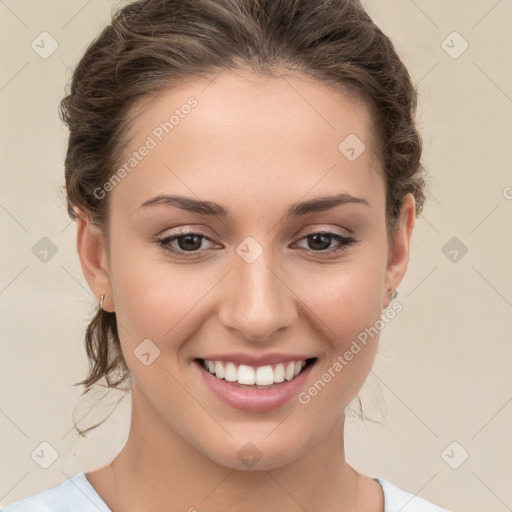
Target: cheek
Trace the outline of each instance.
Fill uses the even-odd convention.
[[[374,361],[377,350],[381,324],[382,302],[382,283],[385,275],[384,260],[369,256],[365,260],[362,256],[356,261],[347,261],[329,273],[308,275],[308,283],[304,285],[301,296],[311,312],[308,316],[315,322],[314,331],[321,331],[323,342],[328,342],[329,348],[318,372],[322,382],[311,392],[320,408],[332,406],[335,411],[344,408],[353,399],[366,379]],[[317,392],[324,389],[324,383],[329,392]]]
[[[172,339],[179,340],[191,335],[197,320],[197,312],[202,311],[201,300],[207,291],[211,289],[218,280],[218,272],[205,265],[184,265],[171,262],[161,250],[148,243],[137,243],[118,235],[112,238],[111,260],[113,269],[112,282],[117,320],[120,325],[119,334],[125,348],[129,346],[132,350],[146,338],[152,340],[160,349],[164,347],[173,349]]]
[[[316,271],[307,273],[307,280],[301,285],[302,291],[297,293],[318,319],[320,323],[324,324],[323,330],[326,339],[330,340],[333,346],[340,350],[363,330],[376,322],[382,310],[382,285],[385,275],[384,262],[372,256],[360,254],[357,260],[353,258],[344,260],[342,264],[334,266],[328,270],[324,268]]]

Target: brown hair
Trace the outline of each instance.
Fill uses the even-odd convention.
[[[412,192],[416,201],[416,216],[423,210],[427,184],[424,167],[421,163],[422,141],[415,125],[417,94],[409,74],[390,40],[372,20],[358,0],[139,0],[126,5],[113,14],[112,21],[88,47],[72,76],[70,92],[60,103],[59,114],[70,130],[65,165],[65,175],[68,213],[73,220],[78,216],[74,208],[79,207],[104,234],[108,245],[108,196],[99,199],[95,191],[113,175],[129,142],[129,129],[136,117],[137,107],[159,92],[196,78],[212,76],[224,69],[249,69],[262,76],[273,76],[281,69],[291,69],[303,73],[365,101],[371,110],[376,150],[383,170],[386,187],[386,225],[389,234],[398,228],[403,196]],[[103,377],[112,389],[131,377],[121,351],[115,313],[98,310],[86,330],[85,343],[90,369],[88,377],[74,385],[85,385],[85,393]]]

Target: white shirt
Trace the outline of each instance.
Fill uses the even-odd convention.
[[[112,512],[97,493],[88,481],[84,471],[56,486],[18,501],[1,509],[0,512]],[[373,477],[383,488],[385,503],[384,512],[449,512],[440,507],[419,497],[400,489],[384,479]]]

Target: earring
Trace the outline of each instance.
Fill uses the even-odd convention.
[[[100,298],[99,311],[102,311],[103,309],[103,302],[106,294],[104,293],[103,293]]]
[[[394,290],[396,291],[392,293],[391,288],[388,288],[388,295],[390,300],[392,300],[396,298],[398,294],[398,290]]]

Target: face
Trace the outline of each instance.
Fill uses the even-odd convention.
[[[228,467],[243,468],[241,454],[248,450],[263,455],[257,469],[279,467],[306,452],[340,424],[345,409],[367,378],[377,350],[378,334],[363,341],[365,330],[375,326],[388,302],[387,287],[396,288],[405,271],[414,217],[410,201],[404,202],[404,226],[389,249],[385,220],[385,188],[374,153],[370,114],[365,105],[306,77],[267,78],[225,71],[216,78],[197,82],[161,94],[146,104],[133,124],[132,138],[125,162],[129,170],[109,189],[110,243],[108,248],[98,245],[97,267],[87,257],[91,225],[79,225],[79,246],[84,272],[97,297],[106,290],[105,309],[116,312],[123,353],[133,377],[133,404],[164,432],[175,434],[213,461]],[[219,378],[223,370],[233,379],[258,378],[263,388]],[[298,376],[289,361],[308,361]],[[265,379],[283,380],[279,363],[289,372],[282,382],[269,385]]]

